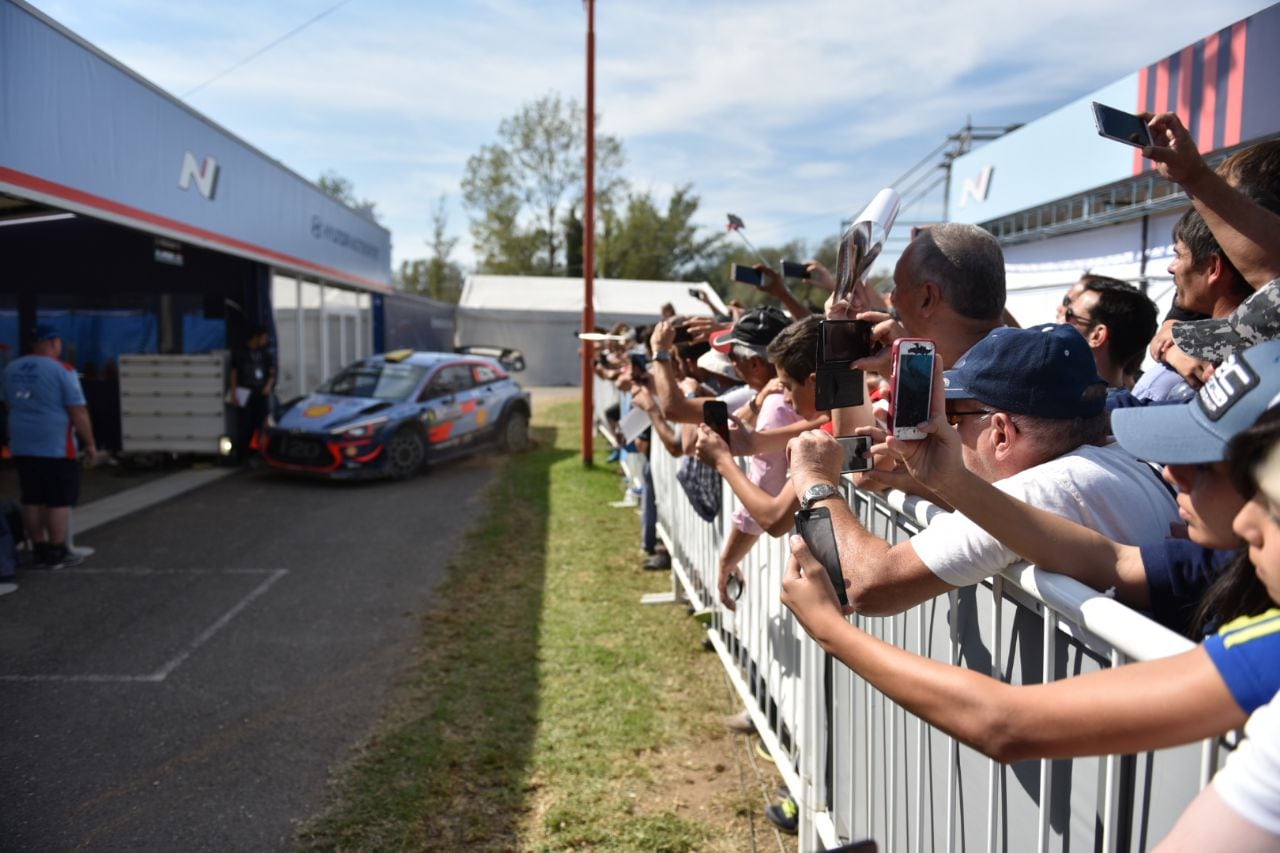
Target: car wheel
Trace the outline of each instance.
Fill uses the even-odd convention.
[[[387,462],[387,470],[391,477],[398,480],[406,479],[420,472],[426,458],[426,445],[422,435],[410,428],[402,428],[391,437],[386,446]]]
[[[529,426],[529,416],[525,411],[516,409],[510,412],[507,416],[501,432],[501,443],[502,449],[508,452],[515,453],[526,450],[530,445]]]

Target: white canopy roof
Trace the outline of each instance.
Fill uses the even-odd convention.
[[[472,275],[467,278],[459,304],[460,309],[491,311],[545,311],[580,315],[583,308],[584,285],[581,278],[516,276]],[[670,302],[680,315],[708,314],[706,304],[688,295],[691,287],[705,292],[720,313],[729,313],[715,292],[706,282],[669,282],[630,280],[596,279],[594,285],[595,312],[599,315],[658,316],[661,305]]]

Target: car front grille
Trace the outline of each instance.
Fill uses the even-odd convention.
[[[287,464],[312,467],[327,467],[333,464],[333,458],[326,445],[322,440],[314,437],[285,434],[275,434],[270,436],[268,447],[269,456]]]

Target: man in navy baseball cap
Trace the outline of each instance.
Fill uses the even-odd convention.
[[[1106,382],[1099,374],[1088,344],[1074,327],[1066,324],[1046,324],[1023,329],[1006,327],[992,331],[944,374],[946,400],[977,400],[1000,411],[1053,419],[1088,418],[1101,414],[1105,404]]]

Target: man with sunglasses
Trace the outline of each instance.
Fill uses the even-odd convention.
[[[1098,376],[1089,347],[1071,325],[1047,324],[1026,329],[1004,328],[992,331],[945,374],[947,416],[960,434],[966,468],[1024,501],[1098,530],[1116,541],[1132,544],[1167,537],[1170,524],[1177,521],[1177,507],[1155,470],[1113,444],[1106,445],[1105,382]],[[828,501],[851,603],[860,612],[875,616],[896,613],[951,589],[976,583],[1018,561],[1018,556],[960,513],[941,514],[911,539],[893,546],[863,528],[843,500]],[[840,494],[833,489],[839,476],[840,446],[823,432],[809,431],[789,443],[793,487],[805,506]]]
[[[1144,358],[1147,344],[1155,333],[1157,326],[1157,309],[1155,304],[1135,286],[1117,279],[1095,275],[1086,275],[1079,281],[1080,291],[1070,299],[1061,313],[1060,322],[1072,325],[1084,338],[1090,347],[1098,373],[1108,386],[1107,409],[1141,404],[1130,393]]]

